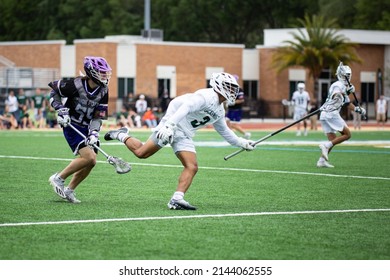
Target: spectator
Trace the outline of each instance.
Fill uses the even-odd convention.
[[[49,128],[53,128],[57,127],[58,123],[57,122],[57,114],[54,108],[50,106],[49,106],[47,111],[46,118],[46,124]]]
[[[34,117],[37,122],[40,117],[39,114],[43,114],[42,115],[45,119],[45,114],[46,101],[45,97],[42,93],[40,88],[37,88],[35,94],[32,98],[32,109],[34,109]],[[40,111],[38,110],[41,109]]]
[[[318,114],[317,114],[310,116],[310,129],[313,130],[317,130],[318,128]],[[315,111],[319,108],[316,101],[314,100],[313,100],[310,105],[309,108],[309,114]]]
[[[385,124],[386,120],[387,106],[387,102],[383,94],[379,98],[376,102],[376,114],[377,124],[379,129],[384,129]]]
[[[117,113],[116,122],[117,120],[117,125],[120,127],[124,127],[124,126],[128,127],[133,128],[134,126],[133,120],[126,107],[127,106],[122,106],[121,111]]]
[[[142,120],[146,125],[149,128],[153,128],[157,126],[157,119],[152,110],[150,107],[147,107],[147,109],[143,116],[142,115]]]
[[[164,114],[165,114],[166,111],[171,100],[170,96],[169,98],[169,94],[168,90],[164,90],[164,92],[161,98],[160,99],[160,103],[161,113]]]
[[[13,116],[11,116],[11,122],[12,126],[15,126],[14,124],[16,120],[16,126],[15,128],[18,128],[20,119],[19,104],[16,96],[15,95],[13,90],[11,90],[5,102],[6,106],[8,106],[8,113]]]
[[[142,94],[141,94],[135,104],[136,111],[138,115],[142,118],[142,117],[146,110],[148,106],[146,99],[145,101],[145,96]]]

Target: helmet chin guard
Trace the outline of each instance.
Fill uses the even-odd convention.
[[[234,104],[239,90],[239,86],[234,76],[230,74],[223,72],[219,73],[213,73],[211,78],[210,81],[210,85],[213,89],[216,92],[224,97],[227,101],[229,105],[233,105]]]
[[[112,73],[112,69],[111,68],[107,62],[103,57],[96,57],[88,56],[84,58],[84,69],[87,76],[94,82],[99,85],[104,87],[108,86],[110,78]]]

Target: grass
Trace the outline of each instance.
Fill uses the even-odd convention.
[[[168,211],[166,204],[174,191],[181,166],[169,147],[147,160],[136,159],[122,145],[108,145],[103,139],[102,148],[107,152],[130,161],[134,169],[126,175],[118,175],[99,155],[99,162],[91,174],[77,189],[77,196],[83,203],[76,205],[65,202],[55,195],[48,183],[49,176],[65,167],[73,157],[59,130],[49,131],[0,131],[0,244],[0,259],[5,260],[390,260],[390,178],[389,174],[390,150],[382,145],[365,145],[369,141],[390,141],[390,133],[386,131],[354,131],[352,140],[360,141],[353,146],[345,144],[337,146],[329,157],[335,169],[318,169],[315,165],[320,153],[316,143],[324,140],[323,132],[311,132],[308,137],[298,138],[309,142],[299,145],[292,142],[298,139],[293,131],[287,131],[270,138],[251,153],[244,152],[224,162],[223,157],[235,151],[234,146],[198,146],[197,150],[200,169],[185,199],[200,208],[196,211]],[[219,135],[212,131],[199,131],[194,141],[224,142]],[[270,132],[253,131],[253,139],[259,139]],[[134,135],[146,141],[149,132],[137,131]],[[87,221],[91,222],[57,224],[62,221]],[[283,145],[276,145],[275,141],[285,141]],[[31,223],[23,226],[17,223]],[[99,218],[107,221],[96,222]]]

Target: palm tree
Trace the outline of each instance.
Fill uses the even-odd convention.
[[[277,48],[272,58],[272,65],[278,73],[287,68],[294,66],[302,66],[309,70],[309,76],[314,79],[315,91],[317,93],[318,80],[323,69],[329,68],[334,72],[341,60],[345,64],[352,62],[362,63],[355,50],[356,44],[350,43],[346,37],[338,33],[338,29],[336,19],[328,19],[321,16],[314,15],[310,18],[307,14],[304,18],[297,21],[305,28],[298,28],[296,32],[291,32],[294,40],[283,41],[287,45]]]

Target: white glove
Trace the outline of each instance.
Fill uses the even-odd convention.
[[[290,106],[291,104],[291,102],[286,99],[283,99],[282,102],[283,105],[286,106]]]
[[[167,143],[171,144],[172,143],[174,134],[176,129],[176,125],[173,123],[169,121],[167,121],[159,130],[156,135],[157,138],[161,140],[164,145],[169,144]]]
[[[354,111],[364,116],[365,114],[366,116],[366,110],[364,108],[357,106],[354,108]]]
[[[251,151],[255,149],[254,141],[245,139],[240,137],[239,140],[239,146],[247,151]]]
[[[355,87],[352,85],[348,87],[346,92],[347,92],[348,95],[354,92],[355,92]]]
[[[57,120],[58,124],[62,126],[63,127],[67,127],[68,125],[71,121],[69,114],[69,109],[67,108],[61,108],[57,110],[57,115],[58,113]]]
[[[90,131],[86,140],[86,144],[90,146],[92,146],[97,145],[99,136],[99,133],[96,131]]]

